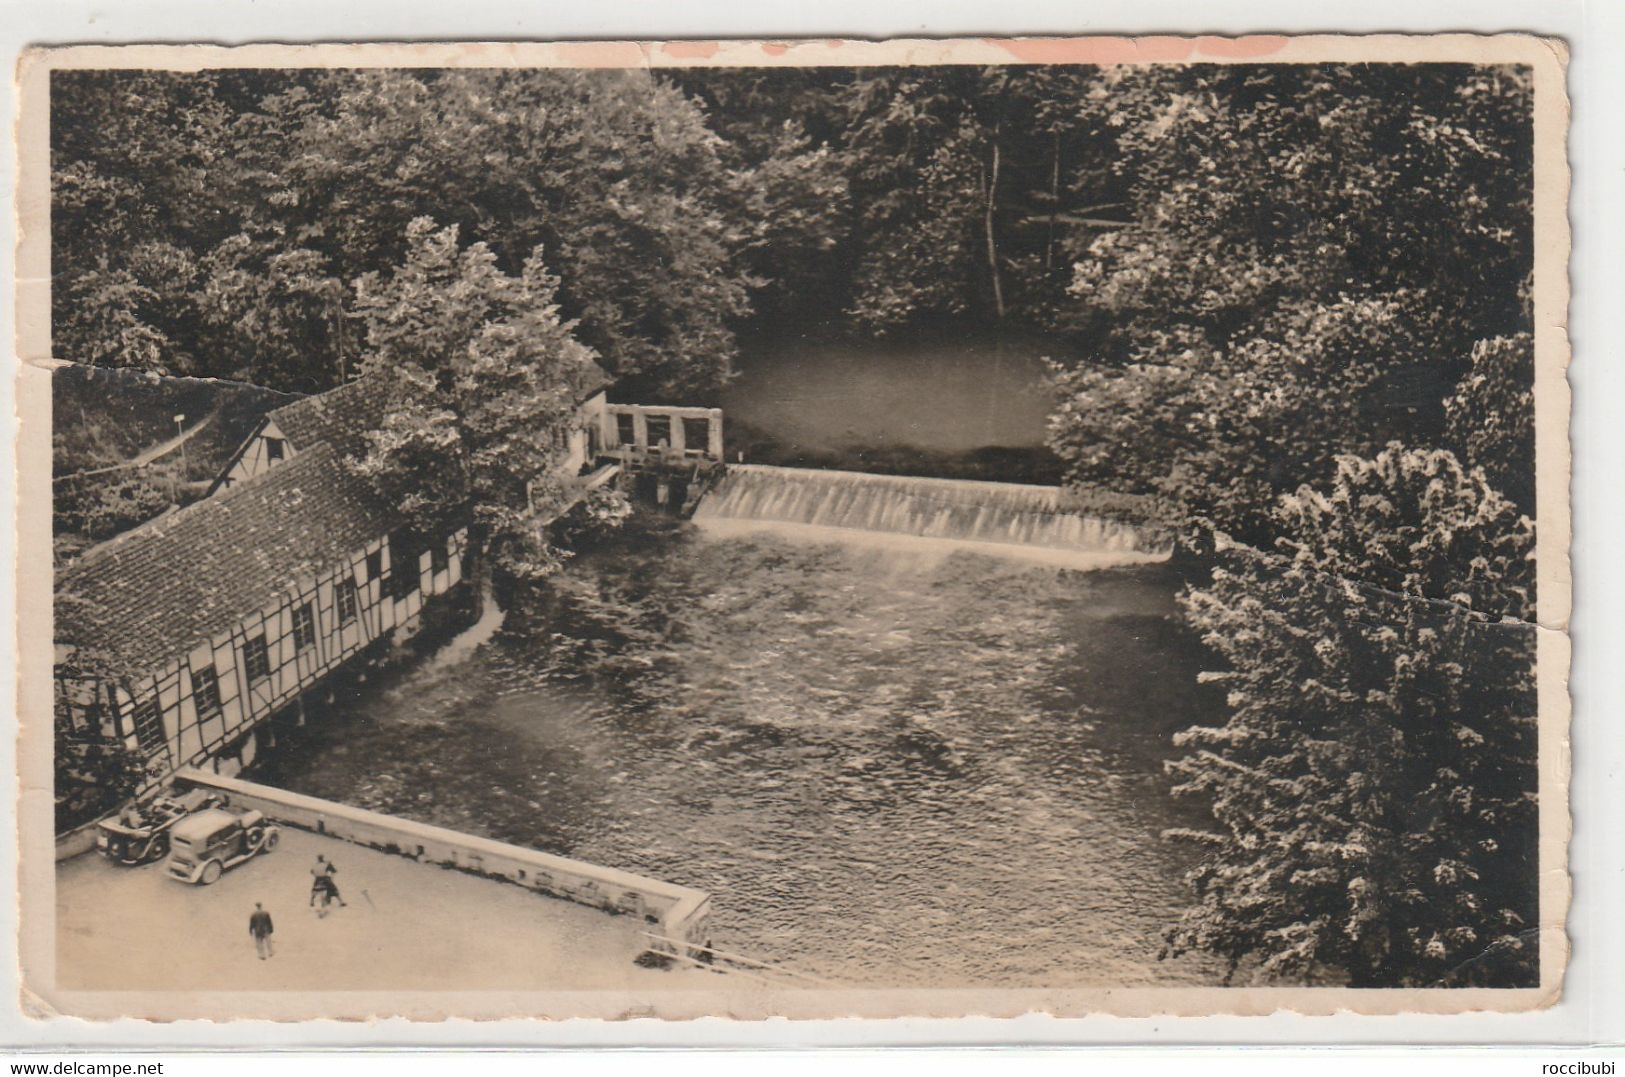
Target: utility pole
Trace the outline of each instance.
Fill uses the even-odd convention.
[[[176,423],[178,436],[182,438],[180,442],[182,465],[181,479],[185,477],[188,469],[188,460],[184,430],[185,414],[177,414],[172,417]],[[177,504],[179,503],[178,485],[178,478],[172,485],[172,495]]]

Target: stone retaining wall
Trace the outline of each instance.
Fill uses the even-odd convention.
[[[517,885],[547,895],[599,908],[612,914],[637,916],[648,930],[670,939],[704,945],[711,901],[705,892],[530,849],[194,769],[184,769],[175,775],[177,786],[203,788],[222,794],[231,806],[258,810],[281,824]],[[652,949],[672,948],[651,942]]]
[[[101,821],[113,817],[115,813],[109,813],[57,836],[55,858],[57,862],[83,854],[95,849],[98,828]]]

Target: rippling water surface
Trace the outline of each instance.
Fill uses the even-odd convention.
[[[1074,572],[956,552],[928,556],[750,534],[712,537],[687,524],[582,556],[556,584],[553,608],[520,612],[500,637],[464,663],[381,690],[322,723],[268,764],[261,776],[289,788],[669,879],[713,892],[715,942],[853,984],[1049,986],[1214,982],[1217,969],[1198,959],[1159,961],[1160,931],[1185,904],[1186,851],[1159,838],[1163,828],[1200,822],[1170,799],[1162,767],[1173,731],[1212,717],[1217,700],[1195,687],[1196,647],[1173,618],[1173,574],[1158,564]]]

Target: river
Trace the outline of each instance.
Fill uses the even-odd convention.
[[[517,611],[502,634],[463,661],[350,699],[261,764],[259,776],[288,788],[672,880],[714,894],[714,942],[854,985],[1058,987],[1216,982],[1219,970],[1206,959],[1159,960],[1160,933],[1189,900],[1181,879],[1191,855],[1160,832],[1202,820],[1171,797],[1163,766],[1178,728],[1218,718],[1220,699],[1195,684],[1200,652],[1174,616],[1175,578],[1162,563],[1075,571],[954,551],[927,554],[738,531],[716,536],[693,523],[648,522],[578,558],[556,582],[548,608]]]
[[[1044,446],[1051,401],[1042,356],[1060,353],[1058,342],[1019,335],[996,341],[974,335],[907,340],[865,341],[818,333],[777,335],[742,342],[737,376],[721,393],[730,461],[743,457],[754,462],[1015,481],[1059,482],[1060,464]]]

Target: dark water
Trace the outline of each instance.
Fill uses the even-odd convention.
[[[851,341],[817,338],[798,340],[776,336],[758,347],[746,341],[739,362],[739,376],[724,392],[721,403],[729,421],[749,425],[798,450],[846,450],[874,446],[906,446],[952,452],[993,446],[1029,448],[1042,446],[1051,405],[1041,359],[1052,347],[1041,340],[944,339],[928,342]]]
[[[713,892],[715,942],[853,984],[1054,986],[1214,981],[1215,968],[1198,960],[1158,961],[1159,932],[1183,907],[1186,851],[1159,838],[1163,828],[1200,822],[1170,801],[1161,767],[1173,731],[1212,716],[1215,701],[1193,686],[1198,657],[1172,616],[1175,581],[1160,564],[1075,572],[955,553],[935,557],[793,541],[767,534],[714,538],[685,526],[581,557],[557,583],[555,609],[511,618],[506,633],[459,667],[410,680],[324,722],[261,775],[294,789],[661,877]]]

